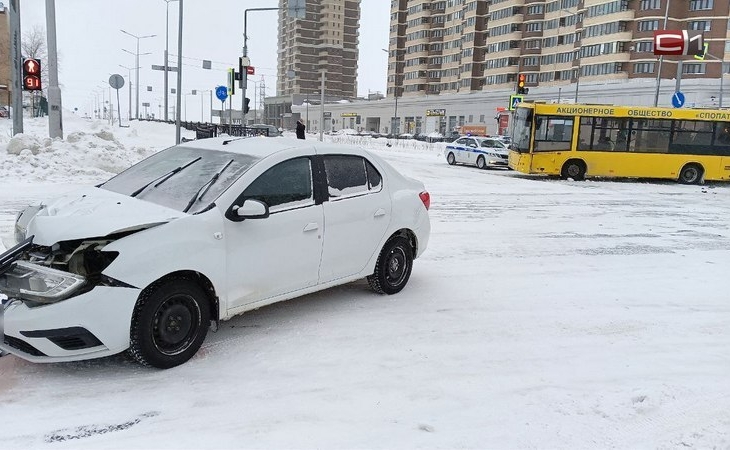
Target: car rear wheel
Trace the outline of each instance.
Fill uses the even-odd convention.
[[[377,260],[375,270],[373,274],[367,277],[369,284],[374,291],[378,293],[391,295],[399,292],[404,288],[408,281],[412,270],[413,262],[413,250],[409,241],[405,238],[400,236],[390,239],[384,246]]]
[[[447,156],[447,161],[449,165],[454,165],[455,163],[455,158],[454,154],[450,152]]]
[[[484,169],[486,168],[486,164],[485,159],[484,157],[480,155],[477,159],[476,164],[479,169]]]
[[[143,292],[134,309],[130,332],[130,355],[142,364],[163,369],[174,367],[187,361],[198,351],[206,336],[210,320],[210,312],[206,294],[201,287],[191,280],[184,278],[172,278],[149,287]]]

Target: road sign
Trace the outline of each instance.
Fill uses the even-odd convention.
[[[702,54],[698,54],[694,55],[694,58],[698,60],[704,60],[707,54],[709,46],[709,43],[705,41]]]
[[[255,73],[255,67],[251,66],[246,66],[246,74],[249,75],[254,75]]]
[[[166,68],[162,65],[153,65],[151,66],[152,70],[157,70],[164,71],[165,69]],[[179,71],[177,67],[173,67],[168,65],[168,71],[175,72]]]
[[[704,47],[703,36],[701,32],[684,30],[658,30],[654,32],[653,40],[654,44],[654,55],[702,55]]]
[[[509,100],[509,106],[508,108],[510,111],[515,110],[519,103],[523,102],[524,96],[522,95],[510,95]]]
[[[223,102],[227,99],[228,95],[228,88],[225,86],[218,86],[215,91],[216,95],[217,98],[222,102]]]
[[[118,74],[114,74],[110,76],[109,80],[109,84],[112,88],[116,89],[120,89],[124,86],[125,82],[122,76]]]
[[[683,106],[685,103],[685,95],[680,91],[678,91],[673,94],[672,99],[672,104],[675,108],[679,108]]]

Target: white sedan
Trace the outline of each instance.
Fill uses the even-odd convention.
[[[490,167],[500,167],[507,168],[509,151],[503,142],[496,138],[467,136],[455,140],[454,142],[447,144],[444,153],[448,164],[453,165],[457,163],[475,165],[480,169],[484,169]]]
[[[198,351],[210,325],[246,311],[366,277],[376,293],[394,294],[402,290],[410,278],[413,261],[425,251],[430,233],[429,215],[430,197],[421,182],[405,177],[376,155],[358,148],[285,138],[256,138],[218,138],[190,142],[163,150],[96,187],[90,187],[23,210],[15,223],[16,245],[0,256],[0,292],[7,297],[0,308],[0,350],[34,362],[76,361],[112,355],[127,350],[140,363],[165,369],[184,363]]]

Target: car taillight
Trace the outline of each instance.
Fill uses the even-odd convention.
[[[426,191],[424,191],[419,194],[419,196],[424,205],[427,210],[430,208],[430,194]]]

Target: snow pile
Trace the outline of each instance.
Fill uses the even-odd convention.
[[[48,118],[24,119],[24,133],[12,135],[12,120],[0,120],[0,176],[4,179],[20,179],[26,182],[45,181],[63,181],[70,177],[85,182],[93,183],[105,180],[137,162],[174,143],[174,127],[164,124],[141,122],[133,122],[130,127],[124,128],[113,126],[104,121],[81,118],[72,114],[66,114],[64,118],[64,139],[44,137],[48,135],[47,128]],[[139,139],[138,129],[143,129],[145,136],[155,135],[169,138],[150,141]],[[165,132],[153,134],[149,132],[163,128]]]

